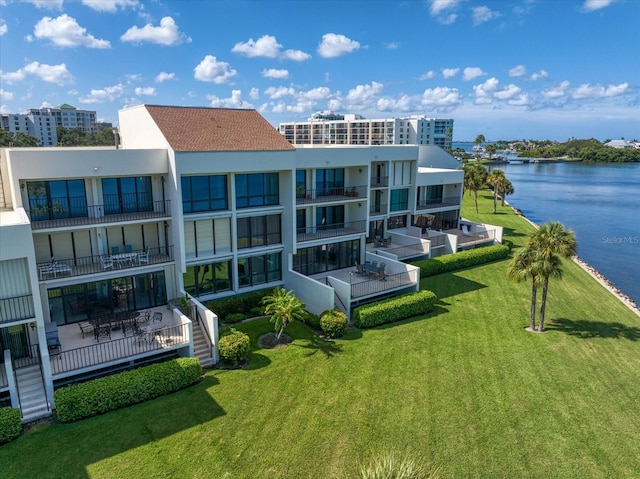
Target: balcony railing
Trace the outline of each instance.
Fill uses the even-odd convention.
[[[420,200],[417,203],[417,210],[434,209],[438,208],[456,206],[460,206],[460,197],[443,197],[443,198]]]
[[[389,182],[389,177],[387,176],[372,176],[371,179],[371,188],[376,188],[387,187]]]
[[[73,277],[117,270],[122,270],[157,264],[167,263],[174,260],[173,253],[173,245],[152,248],[148,248],[148,256],[144,250],[135,250],[128,254],[123,254],[115,256],[106,255],[98,255],[65,259],[56,259],[55,263],[47,262],[37,264],[40,281],[56,279],[63,277]]]
[[[369,212],[370,215],[383,215],[387,213],[388,208],[386,204],[382,204],[378,205],[372,204],[374,205],[370,205]]]
[[[316,226],[315,227],[297,228],[297,241],[300,242],[309,241],[319,239],[364,233],[366,229],[366,221],[362,220],[361,221],[347,222]]]
[[[296,195],[296,204],[304,204],[324,202],[340,201],[356,199],[365,199],[367,196],[367,186],[347,186],[345,187],[338,187],[306,190],[304,193],[300,192]]]
[[[61,352],[50,358],[52,374],[61,374],[102,364],[141,355],[150,355],[155,352],[165,351],[171,349],[176,349],[189,343],[188,324],[176,325],[148,332],[144,338],[131,336]]]
[[[0,323],[22,320],[27,319],[35,318],[35,310],[32,295],[24,295],[20,296],[0,299]]]
[[[39,205],[31,201],[31,209],[27,213],[31,221],[32,230],[41,229],[111,223],[126,221],[135,221],[144,219],[165,218],[170,216],[170,200],[164,200],[141,203],[111,203],[104,205],[66,205],[58,203],[52,203]]]
[[[398,273],[386,275],[383,280],[379,278],[375,278],[367,281],[356,282],[351,284],[351,298],[353,299],[366,296],[371,296],[391,290],[396,288],[414,285],[418,280],[416,271],[406,271]]]

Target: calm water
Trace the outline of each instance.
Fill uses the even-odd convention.
[[[521,210],[531,221],[540,224],[550,221],[558,221],[575,232],[578,242],[578,253],[581,259],[599,271],[624,293],[640,305],[640,164],[600,164],[594,165],[570,163],[538,163],[500,165],[515,188],[515,193],[506,198],[512,206]]]

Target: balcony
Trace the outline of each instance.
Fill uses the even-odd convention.
[[[129,221],[137,221],[147,219],[170,218],[170,200],[154,201],[145,203],[143,208],[141,205],[126,204],[87,205],[70,197],[67,202],[55,202],[38,204],[35,200],[30,203],[31,210],[27,211],[33,230],[91,225]]]
[[[388,187],[389,180],[389,176],[372,176],[371,179],[371,187],[372,189],[377,188]]]
[[[303,193],[299,192],[296,197],[296,205],[305,204],[341,201],[358,199],[362,200],[367,198],[367,186],[351,186],[349,187],[339,187],[319,189],[311,189],[307,190]]]
[[[426,210],[447,207],[460,206],[460,196],[454,197],[446,197],[433,199],[421,200],[417,202],[416,209],[419,210]]]
[[[32,294],[25,295],[0,299],[0,323],[4,323],[28,319],[35,318],[35,312]]]
[[[371,204],[369,210],[369,214],[372,216],[383,215],[387,214],[388,208],[386,204],[378,204],[380,205]]]
[[[39,280],[42,281],[67,277],[73,277],[112,271],[132,269],[144,266],[173,262],[173,245],[160,247],[148,248],[148,256],[144,250],[136,250],[130,253],[113,256],[107,255],[98,255],[65,259],[57,259],[53,262],[38,263]]]
[[[355,234],[360,234],[366,232],[366,221],[362,220],[352,222],[331,224],[312,227],[300,228],[297,229],[297,242],[302,242],[320,239],[336,237]]]

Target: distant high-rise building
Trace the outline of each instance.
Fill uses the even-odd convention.
[[[96,111],[79,110],[72,106],[67,104],[63,104],[55,108],[48,108],[30,109],[24,114],[8,114],[2,115],[1,124],[1,128],[14,133],[21,132],[28,134],[37,138],[42,146],[55,146],[58,142],[56,129],[58,126],[70,129],[79,128],[84,132],[89,133],[94,133],[97,131],[96,122]]]
[[[279,128],[280,133],[291,143],[295,145],[374,145],[397,144],[436,145],[446,149],[451,149],[454,119],[429,118],[424,116],[415,116],[391,119],[367,119],[357,114],[337,114],[331,111],[322,111],[313,114],[306,122],[290,122],[280,123]]]

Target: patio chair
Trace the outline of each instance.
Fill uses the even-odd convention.
[[[113,259],[107,256],[101,256],[100,259],[103,269],[103,270],[112,269],[114,265]]]
[[[381,268],[378,272],[379,280],[382,281],[386,281],[386,274],[384,270],[382,269]]]
[[[155,312],[153,313],[152,322],[158,322],[162,323],[163,319],[163,313],[161,312]]]
[[[377,267],[378,263],[378,262],[374,260],[374,261],[371,262],[371,264],[373,267]]]
[[[138,254],[137,259],[139,264],[146,263],[144,264],[149,264],[149,247],[147,247],[145,251],[146,252],[140,253]]]
[[[464,224],[462,226],[462,231],[464,236],[471,236],[468,225]]]
[[[381,269],[379,270],[385,271],[386,267],[386,263],[382,262],[379,267]]]
[[[132,245],[124,245],[124,253],[131,253],[133,252]]]
[[[362,265],[358,264],[356,264],[356,273],[361,275],[365,275],[366,273],[366,272]]]
[[[151,319],[151,311],[149,310],[145,310],[147,311],[142,312],[138,318],[137,319],[137,323],[140,324],[144,324],[148,323]]]
[[[133,339],[132,343],[138,345],[148,342],[147,337],[147,330],[144,328],[135,327],[133,330]]]
[[[95,337],[98,342],[99,342],[101,337],[107,337],[111,340],[111,325],[112,324],[108,323],[107,324],[103,324],[95,327]]]
[[[392,239],[393,238],[389,237],[385,239],[384,244],[383,246],[388,248],[389,247],[391,246]]]
[[[94,325],[87,321],[83,321],[78,323],[79,328],[80,328],[83,339],[85,336],[85,334],[89,334],[94,332]]]
[[[110,247],[111,255],[116,255],[120,254],[120,248],[118,246]]]

